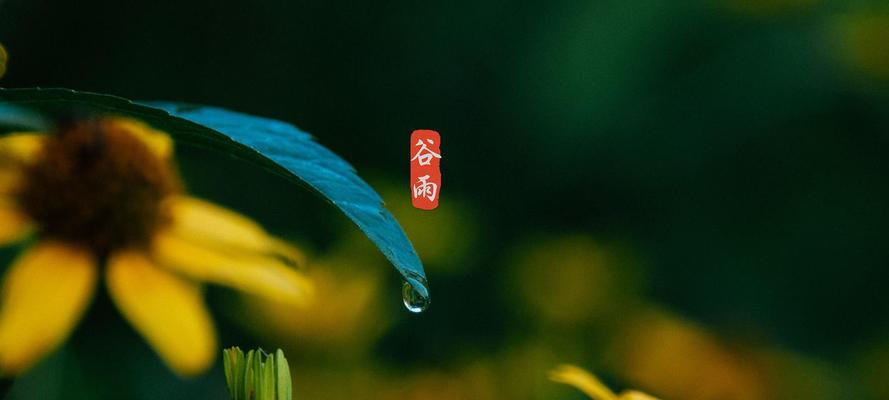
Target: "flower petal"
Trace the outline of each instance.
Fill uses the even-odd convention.
[[[0,195],[0,246],[4,246],[18,241],[26,237],[32,231],[33,227],[29,218],[19,210],[11,200],[4,198]]]
[[[174,222],[172,228],[173,232],[192,241],[199,242],[222,251],[249,252],[275,256],[292,264],[299,265],[304,264],[305,257],[302,252],[290,245],[270,235],[258,224],[249,218],[233,211],[199,199],[185,196],[176,196],[169,199]]]
[[[133,251],[121,251],[110,255],[106,279],[110,296],[122,313],[173,370],[182,375],[192,375],[205,371],[210,365],[216,353],[216,341],[213,325],[199,288],[192,283],[156,267],[144,254]]]
[[[121,118],[107,118],[102,121],[109,125],[105,128],[111,131],[118,130],[126,132],[132,135],[141,141],[158,157],[162,159],[168,159],[172,153],[173,149],[173,142],[169,135],[164,132],[157,130],[142,122],[131,118]]]
[[[12,193],[19,184],[21,180],[21,168],[34,161],[45,141],[45,135],[37,133],[25,132],[20,133],[14,133],[0,137],[0,193]]]
[[[227,254],[218,250],[195,243],[166,231],[156,234],[153,244],[153,255],[159,264],[193,278],[231,287],[272,300],[303,306],[311,299],[313,288],[309,279],[277,259],[269,257]]]
[[[617,400],[617,396],[592,374],[578,367],[571,365],[562,365],[550,372],[550,379],[556,382],[567,384],[581,391],[594,400]]]
[[[23,372],[56,347],[67,337],[89,303],[95,286],[97,271],[95,258],[86,250],[56,242],[46,241],[33,246],[20,255],[8,271],[4,282],[0,315],[0,369],[4,375],[15,375]]]
[[[629,391],[622,392],[618,400],[658,400],[657,398],[641,392],[631,390],[627,390]]]
[[[8,53],[1,43],[0,44],[0,78],[1,76],[2,78],[6,71],[7,67]]]
[[[17,162],[26,163],[30,162],[41,149],[45,141],[46,136],[44,134],[35,132],[17,132],[4,135],[0,140],[0,162]]]

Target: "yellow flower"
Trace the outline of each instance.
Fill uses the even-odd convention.
[[[838,56],[851,67],[858,71],[868,75],[873,78],[884,80],[889,80],[889,12],[875,13],[856,13],[838,16],[833,30],[838,48]]]
[[[625,391],[618,395],[613,392],[593,375],[586,371],[578,367],[571,365],[562,365],[550,372],[550,379],[556,382],[567,384],[576,388],[594,400],[658,400],[655,398],[641,392],[631,390]]]
[[[608,351],[609,367],[621,378],[632,384],[649,388],[668,398],[691,400],[756,400],[770,398],[764,380],[764,374],[746,352],[739,347],[725,342],[697,324],[655,307],[651,307],[626,314],[623,319],[623,326],[615,332],[615,340]]]
[[[183,376],[203,372],[218,353],[213,325],[197,281],[211,282],[292,305],[304,304],[311,293],[311,283],[291,266],[302,261],[299,251],[266,233],[257,223],[239,214],[184,194],[172,160],[173,145],[169,136],[135,120],[108,117],[65,122],[48,134],[18,133],[0,138],[0,246],[37,236],[7,270],[0,300],[0,375],[21,374],[64,341],[87,307],[97,284],[100,264],[105,266],[104,276],[110,296],[121,312],[172,369]]]
[[[6,50],[3,46],[4,45],[0,44],[0,78],[2,78],[6,72],[7,66],[8,54]]]

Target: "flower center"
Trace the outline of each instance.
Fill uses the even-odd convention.
[[[148,245],[152,233],[169,221],[170,215],[161,202],[165,197],[179,190],[179,178],[168,162],[157,155],[127,125],[116,123],[114,118],[99,118],[64,124],[49,136],[37,161],[25,168],[23,183],[18,194],[19,203],[26,213],[35,220],[43,236],[86,245],[102,256],[117,248]]]

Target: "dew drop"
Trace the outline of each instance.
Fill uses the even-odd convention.
[[[425,296],[418,291],[412,284],[407,281],[403,283],[402,291],[403,301],[406,308],[413,313],[421,313],[427,308],[430,302],[428,296]]]

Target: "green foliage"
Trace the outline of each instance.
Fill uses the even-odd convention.
[[[226,382],[232,400],[292,400],[291,380],[289,365],[283,353],[279,348],[274,354],[267,354],[262,349],[250,350],[245,354],[238,346],[223,350],[224,367]]]

